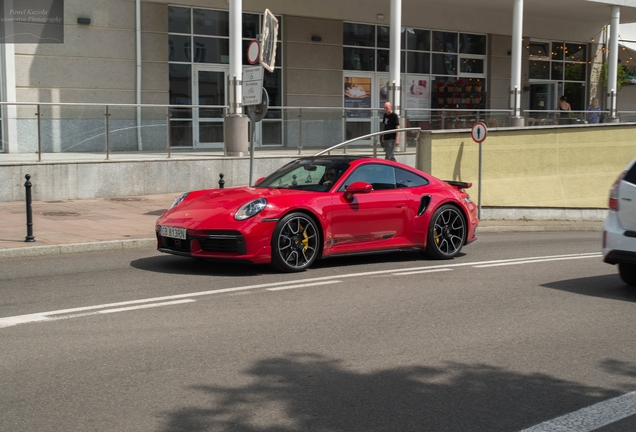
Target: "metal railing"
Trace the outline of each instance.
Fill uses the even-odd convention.
[[[50,159],[61,158],[72,153],[91,160],[118,158],[187,156],[206,155],[226,156],[223,141],[223,117],[227,112],[227,106],[217,105],[109,104],[89,103],[16,103],[0,102],[4,114],[2,121],[3,134],[9,142],[0,142],[0,161],[29,160],[34,153],[41,162],[45,153]],[[266,116],[257,126],[259,137],[254,152],[284,151],[291,154],[314,153],[325,150],[339,143],[350,141],[336,150],[375,153],[375,145],[371,142],[373,134],[381,129],[382,109],[335,107],[270,107]],[[412,132],[416,129],[429,130],[467,129],[476,121],[484,121],[489,128],[511,127],[512,110],[444,109],[403,109],[404,122],[402,132],[408,132],[404,148],[413,147],[417,138]],[[569,124],[584,125],[593,114],[587,111],[567,111],[525,110],[523,114],[526,127],[532,127]],[[636,122],[636,111],[622,111],[618,113],[618,122]],[[596,112],[600,122],[616,120],[609,118],[609,111]]]

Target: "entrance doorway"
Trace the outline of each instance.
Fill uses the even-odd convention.
[[[227,103],[226,98],[227,69],[215,66],[195,65],[193,73],[193,101],[195,105],[210,106],[210,108],[201,107],[193,110],[193,132],[194,148],[200,148],[223,149],[223,121],[224,107]]]

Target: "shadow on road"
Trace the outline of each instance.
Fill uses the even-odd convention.
[[[556,289],[572,293],[609,299],[633,302],[636,302],[636,288],[630,287],[621,280],[618,274],[612,274],[608,275],[580,278],[557,281],[541,285],[548,288]]]
[[[168,274],[230,276],[256,276],[278,274],[283,274],[270,265],[253,265],[248,263],[224,262],[219,262],[169,255],[162,255],[138,259],[131,262],[132,267],[142,270]],[[425,258],[419,253],[407,252],[395,252],[391,253],[385,253],[364,255],[331,257],[314,262],[308,271],[322,269],[362,266],[371,264],[396,263],[448,263],[453,261],[438,261]],[[458,253],[457,258],[464,257],[465,253]],[[297,274],[308,274],[302,272]]]
[[[592,387],[558,379],[545,374],[524,374],[488,365],[448,362],[440,367],[415,366],[365,372],[349,370],[344,363],[314,354],[290,354],[260,361],[244,373],[250,384],[238,387],[203,385],[189,389],[202,393],[200,406],[185,406],[173,412],[169,412],[164,432],[234,431],[246,432],[365,431],[513,431],[522,429],[622,394],[614,390]],[[634,373],[634,365],[629,365],[629,374]]]

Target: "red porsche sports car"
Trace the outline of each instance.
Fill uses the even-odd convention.
[[[375,158],[354,156],[315,156],[299,158],[285,165],[253,186],[192,191],[181,195],[157,221],[156,228],[159,252],[215,260],[245,261],[257,264],[270,263],[285,272],[305,271],[317,258],[357,254],[412,250],[418,250],[433,259],[450,259],[456,256],[464,245],[476,240],[475,231],[478,224],[477,207],[463,189],[470,188],[471,183],[443,181],[404,164]]]

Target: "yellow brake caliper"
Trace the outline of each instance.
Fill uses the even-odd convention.
[[[303,234],[304,238],[302,241],[302,242],[304,246],[303,252],[306,252],[308,248],[308,242],[309,244],[308,236],[305,229],[301,226],[302,231],[303,229]]]
[[[439,245],[440,241],[437,230],[438,229],[434,228],[434,238],[437,245],[438,243]]]

